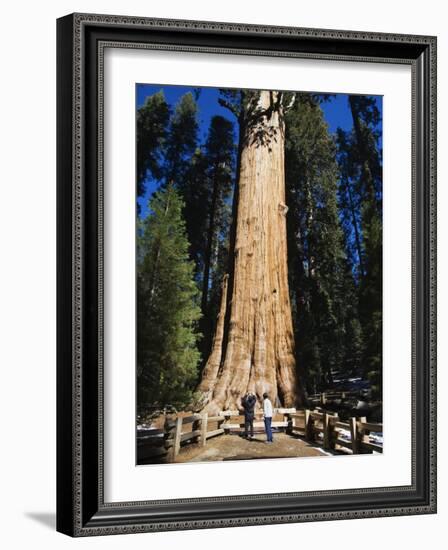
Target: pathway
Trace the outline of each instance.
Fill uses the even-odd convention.
[[[222,435],[208,440],[206,446],[202,447],[196,444],[187,446],[182,449],[175,462],[194,462],[236,460],[270,458],[325,456],[329,454],[320,449],[313,446],[302,440],[280,432],[274,434],[274,441],[271,445],[266,443],[266,438],[264,434],[256,434],[254,440],[247,440],[237,435]]]

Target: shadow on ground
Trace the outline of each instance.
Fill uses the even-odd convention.
[[[50,529],[55,530],[56,528],[56,514],[53,512],[25,512],[26,517],[35,521],[41,524]]]

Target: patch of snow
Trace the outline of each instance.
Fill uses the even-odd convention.
[[[381,433],[375,432],[373,432],[369,434],[369,441],[372,443],[377,444],[382,446],[383,444],[383,436]]]
[[[342,429],[338,429],[338,434],[341,439],[345,441],[350,441],[351,439],[351,434],[349,430]]]

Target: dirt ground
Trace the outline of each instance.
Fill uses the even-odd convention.
[[[266,443],[266,438],[265,434],[256,434],[253,440],[247,440],[237,435],[222,435],[208,440],[206,446],[202,447],[196,444],[187,446],[182,449],[175,462],[192,462],[215,461],[273,458],[300,457],[325,456],[329,454],[320,449],[312,446],[303,440],[281,433],[274,433],[274,442],[271,444]]]

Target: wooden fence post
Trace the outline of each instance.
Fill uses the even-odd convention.
[[[202,424],[201,421],[202,420],[200,416],[199,418],[198,418],[192,422],[192,429],[191,427],[192,432],[199,431],[201,431],[200,428]],[[193,440],[196,443],[200,443],[201,441],[201,434],[202,436],[201,432],[199,435],[194,437]]]
[[[167,462],[174,462],[174,440],[175,436],[176,420],[165,418],[164,428],[165,448],[167,450],[167,454],[165,458]]]
[[[284,420],[288,422],[285,432],[287,433],[285,434],[292,435],[293,433],[294,422],[294,417],[289,413],[289,414],[284,415]]]
[[[340,421],[338,413],[334,413],[331,428],[330,447],[334,450],[336,446],[336,441],[338,437],[338,433],[336,429],[336,423]]]
[[[229,415],[225,415],[224,417],[225,421],[225,425],[224,432],[226,435],[230,433],[230,429],[228,427],[229,422],[231,417]]]
[[[323,421],[324,432],[323,433],[323,448],[328,450],[333,449],[335,445],[334,430],[334,424],[337,420],[337,415],[333,416],[328,413],[325,413]]]
[[[309,409],[305,409],[305,439],[308,441],[313,441],[314,439],[314,422]]]
[[[175,460],[180,451],[181,438],[182,432],[182,424],[183,420],[182,417],[177,417],[174,438],[173,460]]]
[[[201,446],[206,446],[207,434],[208,415],[209,414],[205,413],[202,415],[201,422],[201,435],[200,442]]]
[[[357,421],[356,417],[351,417],[349,420],[350,429],[352,446],[352,450],[353,454],[359,454],[360,447],[359,444],[359,439],[357,427]]]
[[[371,450],[365,450],[362,445],[363,440],[364,442],[364,437],[368,435],[370,433],[369,430],[365,430],[361,429],[362,430],[358,430],[359,450],[360,453],[364,454],[368,454],[372,452]],[[366,423],[367,422],[367,418],[365,417],[361,417],[357,420],[362,423]]]

